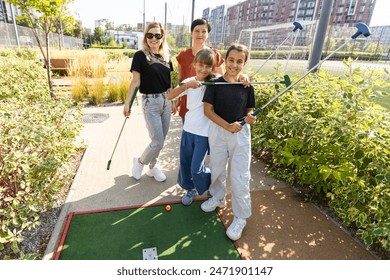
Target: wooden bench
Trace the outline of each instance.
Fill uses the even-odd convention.
[[[59,73],[60,74],[64,72],[65,74],[65,76],[68,72],[71,61],[71,59],[63,58],[58,58],[54,59],[50,59],[51,70]]]

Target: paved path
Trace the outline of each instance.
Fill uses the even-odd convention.
[[[67,215],[72,212],[113,208],[179,200],[184,193],[176,183],[181,127],[181,119],[177,116],[172,117],[171,124],[164,148],[160,156],[159,165],[168,177],[164,183],[159,183],[145,175],[138,181],[131,177],[132,157],[140,154],[149,141],[140,105],[133,106],[132,115],[127,121],[110,166],[110,171],[106,168],[124,121],[121,104],[117,106],[89,107],[84,108],[86,117],[92,114],[100,114],[108,119],[100,123],[86,123],[79,140],[84,142],[87,148],[72,186],[46,251],[44,259],[51,259],[56,249]],[[373,259],[373,256],[310,203],[304,203],[300,201],[290,187],[283,182],[267,175],[262,162],[254,159],[251,166],[252,177],[251,184],[253,207],[253,214],[243,235],[237,244],[243,257],[249,259]],[[231,220],[230,201],[227,207],[221,213],[227,223]]]

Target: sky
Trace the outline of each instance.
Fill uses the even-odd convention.
[[[103,19],[107,19],[114,23],[115,27],[121,24],[131,24],[135,27],[137,23],[143,23],[144,1],[145,3],[145,18],[146,22],[157,21],[164,23],[165,17],[165,3],[167,3],[167,22],[174,24],[181,24],[190,25],[191,21],[192,4],[193,0],[102,0],[74,0],[74,3],[69,5],[71,12],[75,18],[81,20],[84,27],[94,29],[94,20]],[[390,18],[388,14],[390,10],[390,0],[377,0],[370,26],[385,25],[390,25]],[[237,0],[195,0],[195,7],[194,18],[201,18],[203,9],[210,7],[213,8],[224,4],[230,6],[243,1]]]
[[[76,20],[80,17],[84,27],[90,28],[94,29],[94,21],[100,19],[107,19],[114,23],[115,27],[121,24],[130,24],[135,25],[143,22],[143,0],[74,0],[75,3],[68,5]],[[158,21],[164,24],[165,18],[165,3],[167,3],[167,22],[179,25],[184,24],[189,26],[191,22],[192,0],[145,0],[145,22]],[[221,5],[233,5],[239,3],[239,0],[195,0],[195,7],[194,18],[198,18],[202,17],[202,11],[207,7],[214,8]]]

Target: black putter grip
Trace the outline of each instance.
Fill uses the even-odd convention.
[[[136,97],[138,91],[138,87],[135,87],[134,92],[132,98],[130,102],[129,109],[130,110]]]

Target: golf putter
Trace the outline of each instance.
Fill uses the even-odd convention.
[[[302,30],[303,28],[301,24],[299,22],[295,21],[296,22],[293,22],[294,27],[292,31],[279,45],[270,55],[260,66],[255,73],[251,75],[252,77],[256,75],[262,68],[271,58],[279,49],[290,37],[291,35],[295,33],[296,30]]]
[[[332,56],[338,51],[351,41],[354,40],[361,35],[363,35],[367,37],[371,35],[371,32],[369,28],[366,24],[362,23],[358,23],[355,27],[359,30],[356,33],[351,36],[351,38],[341,45],[335,50],[322,60],[306,72],[295,81],[285,88],[275,96],[271,99],[264,105],[253,113],[252,112],[252,116],[256,116],[258,114],[262,111],[269,105],[285,93],[309,74]],[[241,121],[240,124],[243,125],[245,124],[245,121]]]
[[[117,140],[113,151],[109,160],[107,164],[107,170],[110,170],[110,167],[114,153],[115,151],[120,138],[125,125],[128,118],[127,116],[124,121],[121,129]],[[133,96],[130,102],[129,108],[130,110],[137,94],[138,88],[137,86],[134,91]]]
[[[284,84],[288,87],[291,83],[290,77],[288,75],[284,75],[283,80],[277,81],[257,81],[249,82],[249,84],[276,84],[281,83],[279,84]],[[208,81],[204,81],[200,83],[203,85],[209,86],[218,85],[227,85],[238,84],[242,85],[244,83],[242,82],[220,82]],[[180,83],[179,86],[183,85],[185,83]]]

